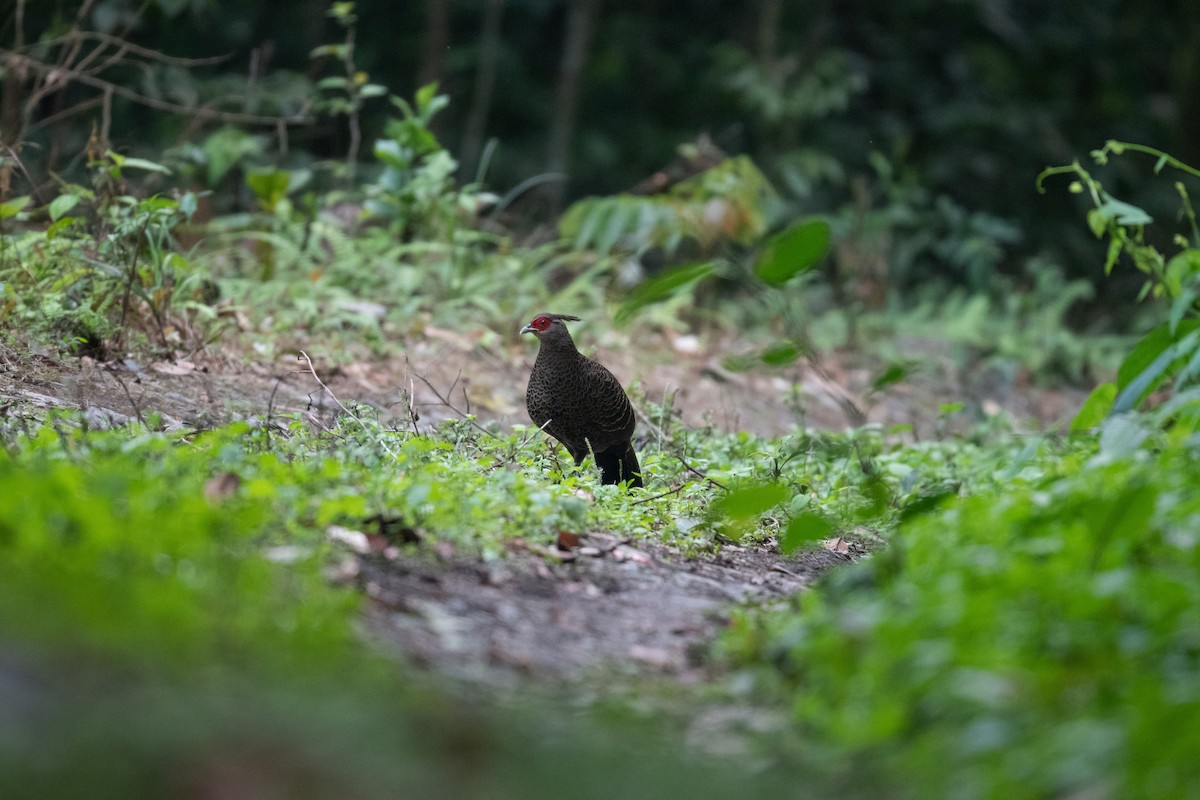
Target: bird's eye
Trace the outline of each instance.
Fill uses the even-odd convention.
[[[543,316],[536,319],[532,323],[534,327],[540,330],[546,330],[550,325],[552,321],[548,318]]]

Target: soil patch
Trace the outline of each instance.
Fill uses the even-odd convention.
[[[408,661],[469,682],[512,684],[532,677],[540,682],[571,683],[598,674],[650,673],[669,674],[691,683],[706,676],[707,645],[728,621],[728,611],[739,603],[771,601],[800,591],[828,567],[849,562],[851,557],[822,549],[807,551],[786,558],[762,550],[726,545],[716,554],[686,558],[652,542],[620,543],[606,535],[583,536],[583,547],[567,555],[575,558],[563,563],[520,548],[499,562],[366,559],[356,577],[371,602],[364,619],[369,636]]]

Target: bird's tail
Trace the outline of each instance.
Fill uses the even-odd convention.
[[[634,487],[643,487],[640,465],[631,442],[626,442],[594,454],[596,462],[601,471],[601,484],[615,484],[628,481]]]

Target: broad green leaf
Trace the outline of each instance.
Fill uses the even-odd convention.
[[[1161,325],[1148,332],[1133,348],[1119,367],[1117,377],[1117,389],[1122,390],[1137,377],[1169,347],[1179,338],[1190,333],[1200,325],[1200,320],[1183,320],[1172,335],[1168,325]]]
[[[805,512],[792,518],[780,538],[779,547],[782,553],[790,554],[806,543],[831,537],[834,528],[823,516],[813,512]]]
[[[1190,358],[1182,369],[1176,374],[1176,388],[1186,385],[1196,376],[1200,373],[1200,348],[1197,348],[1192,351]]]
[[[770,366],[783,366],[794,362],[802,353],[802,349],[793,343],[786,342],[781,344],[775,345],[763,351],[760,357],[762,362]]]
[[[755,271],[758,277],[771,286],[780,286],[796,275],[812,268],[827,254],[830,244],[830,227],[827,221],[820,219],[813,219],[798,224],[772,237],[766,244],[755,265]]]
[[[272,211],[280,200],[286,195],[290,181],[290,175],[284,170],[259,170],[248,173],[246,177],[246,183],[259,201],[266,210]]]
[[[133,168],[168,175],[173,174],[170,169],[160,164],[146,159],[132,157],[128,157],[123,159],[120,165],[121,169]]]
[[[417,109],[423,111],[429,106],[437,95],[439,85],[436,81],[427,84],[419,88],[415,96]]]
[[[14,198],[6,202],[0,204],[0,220],[8,219],[20,213],[30,202],[30,196],[27,195]]]
[[[1196,297],[1194,277],[1200,274],[1200,249],[1189,248],[1178,253],[1167,262],[1163,282],[1170,297],[1179,298],[1184,297],[1186,285],[1190,292],[1189,299],[1182,304],[1182,309],[1179,314],[1184,310],[1190,309]],[[1171,316],[1174,321],[1177,313],[1176,308],[1173,304]]]
[[[73,217],[65,217],[54,222],[46,229],[45,236],[48,241],[52,241],[65,232],[80,223],[80,219]]]
[[[79,202],[81,198],[77,195],[71,194],[61,194],[50,203],[48,210],[52,221],[57,221],[74,208]]]
[[[343,58],[347,51],[346,45],[342,44],[325,44],[317,47],[310,51],[310,58],[316,58],[326,56],[331,56],[337,58]]]
[[[890,364],[884,371],[873,380],[872,386],[875,391],[879,391],[890,385],[903,380],[909,375],[912,370],[913,364],[910,362],[900,362]]]
[[[899,512],[898,521],[902,522],[912,518],[927,514],[945,506],[958,495],[956,491],[947,490],[923,496],[904,506]]]
[[[756,357],[752,354],[741,354],[725,357],[722,362],[722,366],[726,369],[732,372],[744,372],[749,370],[755,368],[761,359]]]
[[[703,262],[673,269],[641,283],[634,289],[630,297],[621,305],[615,316],[615,321],[619,324],[626,322],[641,308],[665,300],[684,290],[713,272],[714,266],[712,262]]]
[[[1123,226],[1139,226],[1152,223],[1153,219],[1141,208],[1115,199],[1110,196],[1095,210],[1106,219],[1110,219]]]
[[[744,521],[753,519],[790,498],[791,492],[786,486],[776,483],[743,485],[732,489],[713,502],[713,511],[722,518],[738,521]]]
[[[198,209],[198,198],[195,192],[186,192],[181,197],[179,201],[179,210],[190,221]]]
[[[1192,310],[1200,293],[1197,286],[1193,285],[1179,291],[1175,296],[1170,309],[1168,321],[1168,328],[1170,335],[1174,337],[1178,335],[1178,327],[1185,316]]]
[[[1101,384],[1091,391],[1070,424],[1070,432],[1081,432],[1089,430],[1097,426],[1107,417],[1113,406],[1117,393],[1117,386],[1110,382]]]
[[[1195,330],[1196,321],[1189,320],[1192,332],[1179,341],[1168,344],[1161,352],[1122,388],[1113,405],[1112,414],[1119,414],[1130,410],[1136,406],[1151,392],[1171,376],[1184,363],[1183,359],[1193,354],[1200,339],[1200,330]],[[1118,376],[1126,369],[1124,362]]]

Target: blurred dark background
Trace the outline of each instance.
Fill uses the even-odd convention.
[[[983,291],[999,276],[1028,281],[1031,265],[1052,265],[1068,277],[1100,278],[1104,251],[1082,222],[1083,202],[1066,194],[1065,180],[1039,196],[1034,179],[1042,168],[1081,159],[1110,138],[1152,145],[1195,165],[1200,159],[1200,0],[1047,2],[1040,0],[813,0],[807,3],[637,0],[362,0],[355,5],[354,68],[402,98],[434,80],[451,101],[431,127],[459,162],[459,181],[477,179],[498,194],[539,175],[562,173],[567,178],[517,210],[544,220],[580,196],[627,191],[675,159],[679,147],[706,137],[725,154],[748,154],[770,178],[788,215],[829,214],[849,244],[837,254],[843,271],[887,269],[889,291],[945,282]],[[77,82],[43,97],[21,117],[31,80],[12,56],[51,57],[53,38],[75,24],[174,57],[228,56],[217,64],[112,67],[103,78],[151,98],[265,115],[301,113],[322,76],[339,73],[333,57],[312,57],[313,48],[347,38],[325,2],[314,0],[125,0],[8,2],[0,17],[0,43],[5,49],[3,143],[19,149],[27,174],[9,179],[6,196],[28,192],[27,180],[51,190],[55,176],[70,178],[96,122],[100,87]],[[107,135],[118,152],[158,159],[204,141],[221,123],[158,110],[116,94]],[[344,157],[351,145],[345,117],[316,114],[311,124],[291,127],[284,150],[270,125],[244,126],[262,138],[254,158],[281,167]],[[1153,161],[1124,159],[1105,179],[1109,192],[1149,210],[1169,233],[1179,201],[1168,180],[1151,180]],[[361,160],[369,171],[372,140],[395,109],[380,96],[363,102]],[[1125,293],[1132,286],[1116,281],[1107,290]]]

